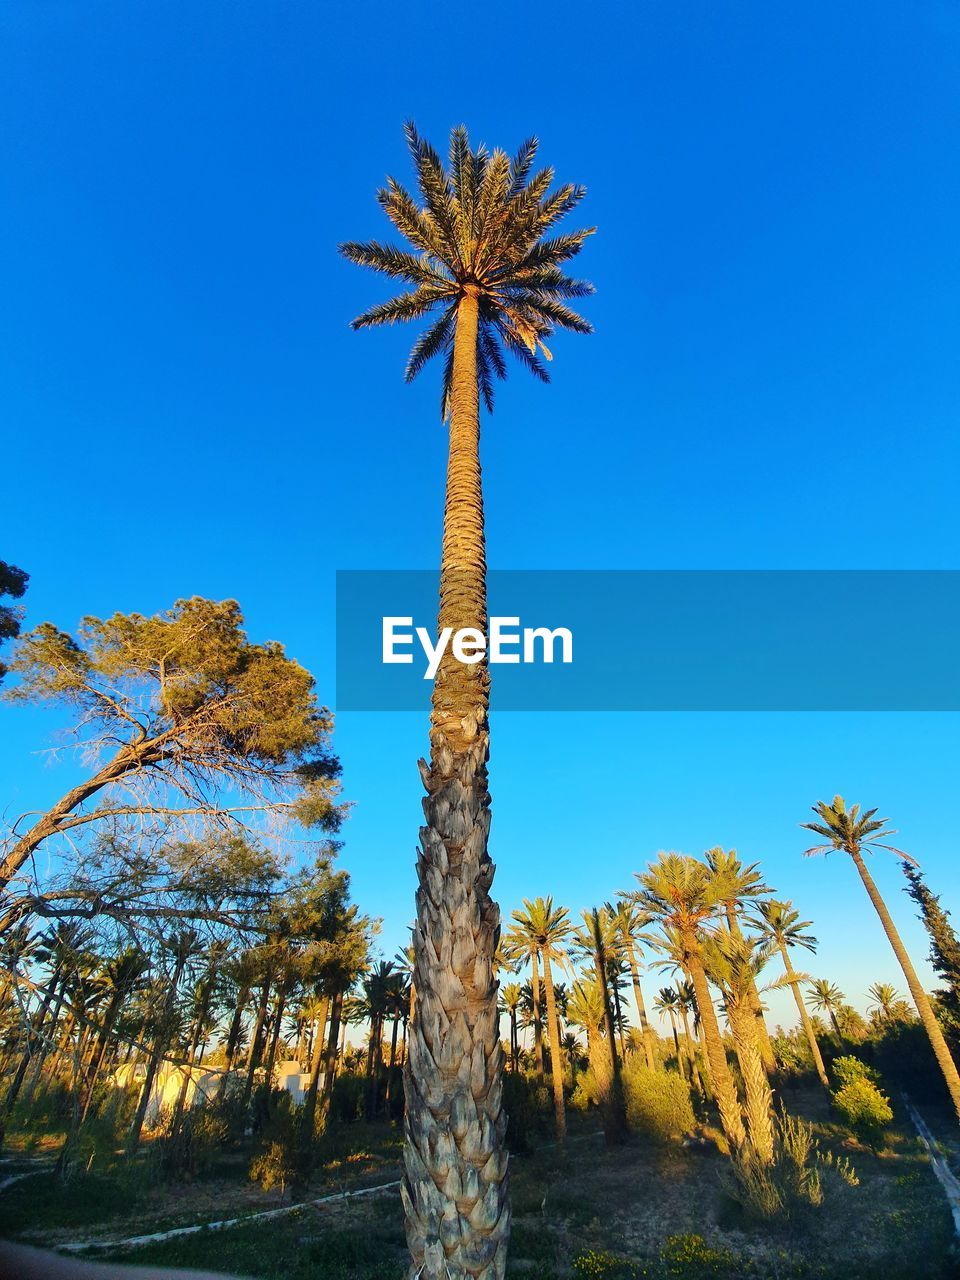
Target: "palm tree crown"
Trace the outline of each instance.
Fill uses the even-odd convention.
[[[816,949],[817,941],[816,937],[805,932],[812,922],[800,920],[800,913],[793,908],[791,902],[772,899],[767,901],[757,903],[755,907],[756,914],[751,920],[771,942],[778,946],[801,947],[812,952]]]
[[[809,986],[812,1002],[815,1009],[834,1015],[842,1009],[845,996],[843,992],[834,984],[825,979],[818,979],[810,982]]]
[[[447,417],[453,371],[453,349],[459,300],[471,293],[478,301],[477,379],[488,410],[493,408],[493,379],[507,376],[503,350],[511,352],[540,380],[550,381],[540,355],[552,359],[544,342],[557,327],[586,334],[592,326],[565,303],[594,292],[590,283],[567,276],[560,268],[577,254],[594,227],[550,237],[546,234],[582,200],[586,188],[566,183],[551,191],[555,173],[550,166],[531,173],[538,145],[535,137],[524,142],[512,160],[501,150],[471,149],[464,126],[451,131],[448,168],[410,121],[405,129],[422,205],[391,177],[378,193],[379,203],[411,249],[376,242],[346,242],[339,247],[347,259],[405,282],[413,288],[367,310],[352,322],[356,329],[437,315],[413,345],[406,367],[406,381],[412,381],[433,356],[444,355],[442,413]]]
[[[888,818],[876,819],[877,807],[861,812],[859,804],[854,804],[848,811],[842,796],[837,795],[830,804],[820,800],[811,808],[821,821],[800,823],[801,827],[823,837],[826,843],[814,846],[804,851],[804,856],[811,856],[836,850],[841,850],[850,854],[858,854],[865,848],[875,847],[884,848],[910,863],[917,865],[914,859],[900,849],[880,841],[877,837],[883,835],[888,837],[897,834],[895,830],[887,828]]]

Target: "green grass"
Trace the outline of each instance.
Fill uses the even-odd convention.
[[[713,1148],[654,1148],[637,1137],[621,1149],[610,1150],[593,1134],[596,1117],[570,1116],[571,1141],[564,1152],[546,1143],[512,1162],[511,1189],[514,1223],[509,1269],[511,1280],[782,1280],[948,1280],[957,1274],[952,1250],[952,1224],[943,1194],[910,1131],[891,1130],[879,1155],[856,1144],[813,1097],[809,1111],[822,1145],[851,1158],[861,1182],[853,1188],[834,1179],[823,1205],[792,1220],[758,1225],[732,1209],[724,1189],[726,1162]],[[371,1197],[302,1208],[282,1217],[180,1238],[132,1250],[96,1251],[98,1256],[163,1267],[198,1267],[265,1280],[400,1280],[405,1268],[401,1207],[395,1190]],[[102,1234],[115,1238],[252,1211],[278,1204],[245,1181],[248,1150],[227,1155],[208,1176],[185,1188],[143,1179],[150,1155],[139,1172],[121,1164],[59,1187],[47,1172],[0,1192],[0,1233],[29,1233],[34,1242]],[[401,1138],[396,1128],[358,1124],[341,1129],[324,1142],[322,1164],[306,1198],[385,1180],[396,1174]],[[791,1098],[792,1110],[803,1113],[803,1096]]]
[[[380,1221],[375,1214],[356,1227],[320,1229],[308,1209],[276,1221],[223,1230],[207,1232],[137,1249],[135,1253],[124,1251],[98,1251],[95,1256],[150,1266],[205,1268],[269,1280],[400,1280],[404,1272],[404,1237],[400,1227],[399,1198],[391,1198],[392,1218]]]

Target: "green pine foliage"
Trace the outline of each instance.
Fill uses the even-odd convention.
[[[934,895],[925,882],[919,868],[904,860],[902,868],[908,883],[906,891],[919,907],[922,920],[930,937],[930,963],[947,988],[941,995],[941,1002],[956,1024],[960,1019],[960,942],[949,920],[949,912],[940,906],[939,895]]]

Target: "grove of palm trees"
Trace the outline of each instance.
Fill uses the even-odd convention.
[[[951,24],[926,40],[879,10],[868,30],[838,11],[797,14],[788,39],[769,10],[584,14],[561,3],[548,13],[417,14],[377,4],[342,14],[211,4],[141,15],[107,1],[84,19],[41,11],[9,25],[12,199],[0,212],[12,325],[0,361],[0,395],[11,420],[0,612],[0,1277],[393,1280],[948,1280],[960,1265],[960,958],[952,836],[937,800],[955,773],[950,467],[956,365],[939,357],[951,325],[945,166]],[[429,661],[402,696],[415,635]],[[430,619],[416,616],[413,579],[431,583]]]

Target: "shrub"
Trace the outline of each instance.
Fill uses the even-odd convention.
[[[312,1144],[303,1142],[301,1118],[292,1108],[290,1096],[286,1091],[278,1091],[280,1096],[270,1099],[267,1116],[263,1126],[261,1146],[250,1165],[249,1177],[267,1191],[279,1187],[282,1197],[288,1185],[301,1187],[308,1184],[313,1153]]]
[[[815,1139],[812,1126],[781,1108],[776,1124],[774,1162],[769,1165],[764,1164],[748,1151],[737,1152],[731,1160],[732,1176],[727,1189],[748,1217],[767,1220],[782,1214],[789,1217],[819,1206],[824,1202],[824,1173],[829,1186],[834,1177],[850,1186],[858,1185],[857,1173],[845,1158],[837,1159],[829,1152],[823,1152]]]
[[[364,1099],[365,1083],[362,1078],[351,1073],[342,1073],[335,1078],[330,1100],[330,1115],[333,1120],[340,1123],[346,1123],[357,1119],[362,1112]]]
[[[504,1073],[503,1082],[504,1107],[507,1115],[506,1141],[509,1151],[515,1154],[524,1154],[530,1150],[532,1137],[546,1129],[548,1122],[548,1117],[552,1117],[552,1103],[546,1090],[521,1073]]]
[[[695,1119],[688,1085],[677,1073],[660,1070],[650,1070],[638,1055],[629,1055],[624,1065],[623,1078],[628,1122],[630,1126],[661,1142],[676,1141],[695,1128]]]
[[[629,1260],[606,1250],[589,1249],[577,1255],[572,1261],[572,1269],[578,1280],[628,1280],[637,1273],[637,1266]]]
[[[160,1171],[164,1177],[175,1179],[200,1175],[207,1172],[231,1138],[231,1130],[228,1118],[216,1105],[194,1107],[184,1113],[176,1129],[159,1139],[154,1145]]]
[[[874,1147],[882,1130],[893,1121],[893,1113],[888,1099],[871,1079],[862,1077],[852,1079],[832,1094],[835,1107],[856,1136]]]
[[[880,1078],[879,1074],[875,1069],[853,1055],[847,1055],[835,1059],[830,1067],[840,1089],[857,1080],[868,1080],[878,1085]]]
[[[684,1280],[704,1280],[708,1277],[724,1276],[737,1260],[734,1254],[725,1248],[716,1249],[708,1245],[702,1236],[694,1234],[682,1234],[669,1237],[661,1250],[661,1257],[669,1277],[680,1277]]]
[[[264,1191],[268,1191],[278,1186],[282,1197],[288,1184],[296,1180],[298,1169],[297,1154],[290,1144],[280,1141],[267,1142],[250,1166],[250,1179],[258,1182]]]

